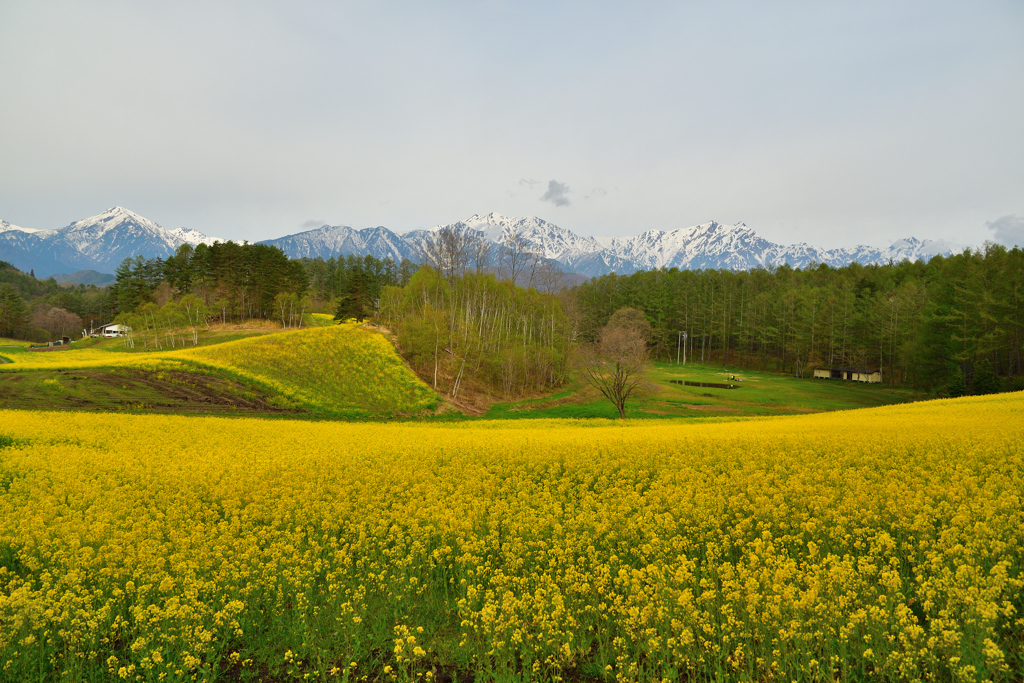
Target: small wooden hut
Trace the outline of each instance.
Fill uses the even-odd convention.
[[[869,368],[847,367],[835,366],[837,367],[823,367],[815,368],[813,372],[813,377],[823,379],[835,379],[847,381],[855,381],[869,383],[882,383],[881,369]]]

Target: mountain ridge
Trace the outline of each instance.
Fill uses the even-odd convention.
[[[8,261],[25,272],[33,270],[40,278],[55,274],[90,270],[111,274],[124,258],[141,254],[148,258],[170,256],[183,244],[211,244],[220,240],[187,228],[165,229],[152,221],[120,206],[115,206],[97,215],[85,218],[58,229],[46,230],[25,229],[3,222],[0,231],[0,260]]]
[[[629,238],[606,238],[582,236],[537,217],[515,218],[493,212],[485,215],[475,214],[464,220],[431,228],[398,233],[379,227],[360,230],[347,226],[323,226],[315,229],[261,242],[279,247],[291,257],[329,257],[349,254],[411,258],[417,254],[417,246],[430,234],[446,228],[458,231],[471,231],[497,245],[514,233],[523,237],[531,250],[572,272],[593,276],[614,272],[626,274],[646,269],[665,268],[696,269],[705,268],[746,269],[787,264],[793,267],[806,267],[816,262],[839,268],[855,261],[864,265],[909,259],[927,259],[939,254],[947,255],[961,251],[963,246],[939,240],[902,238],[883,248],[864,245],[828,249],[803,242],[791,245],[776,244],[762,237],[743,223],[725,225],[714,221],[669,231],[651,230]],[[385,241],[389,246],[387,253],[373,247],[373,241]],[[333,242],[327,245],[326,235],[332,236]]]
[[[583,236],[538,217],[511,217],[495,212],[472,215],[463,221],[399,233],[382,226],[358,229],[342,225],[329,225],[258,242],[278,247],[291,258],[327,258],[356,254],[396,260],[416,259],[422,240],[444,228],[472,232],[499,246],[512,235],[519,235],[530,250],[568,271],[592,277],[614,272],[621,274],[656,268],[703,269],[744,269],[784,265],[800,268],[819,262],[838,268],[855,262],[865,265],[953,254],[964,247],[942,240],[900,238],[885,248],[862,245],[829,249],[804,242],[788,245],[770,242],[742,222],[728,225],[713,221],[667,231],[651,229],[633,237],[613,238]],[[168,229],[123,207],[116,207],[54,230],[35,230],[0,221],[0,258],[25,271],[34,269],[39,276],[87,270],[111,273],[123,258],[140,254],[148,258],[170,256],[183,244],[210,245],[222,240],[185,227]]]

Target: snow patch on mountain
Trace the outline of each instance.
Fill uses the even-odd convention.
[[[40,231],[35,229],[27,228],[11,224],[8,221],[0,220],[0,233],[11,231],[19,231],[25,233],[35,233]]]
[[[190,228],[181,227],[165,231],[185,243],[195,246],[202,244],[210,246],[216,243],[222,243],[227,241],[220,238],[207,236],[199,231]]]

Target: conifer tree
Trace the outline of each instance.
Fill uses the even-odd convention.
[[[958,365],[954,371],[946,385],[945,390],[946,395],[952,398],[958,398],[967,395],[967,388],[964,374]]]
[[[971,387],[973,394],[978,395],[990,394],[999,392],[1001,387],[999,379],[996,375],[990,362],[986,359],[982,359],[974,365],[974,370]]]

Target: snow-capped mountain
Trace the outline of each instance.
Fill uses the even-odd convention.
[[[59,238],[44,239],[36,232],[27,232],[18,230],[0,231],[0,260],[5,261],[26,272],[34,271],[38,277],[46,277],[53,273],[90,269],[96,267],[94,260],[86,256],[69,244]]]
[[[511,234],[518,233],[543,257],[556,261],[566,270],[592,276],[614,272],[626,274],[640,270],[660,268],[699,269],[746,269],[786,264],[795,267],[805,267],[813,263],[823,263],[840,268],[852,262],[865,264],[930,258],[935,255],[959,252],[964,247],[943,241],[921,240],[914,238],[899,240],[887,248],[864,246],[830,249],[804,243],[787,246],[773,243],[763,238],[744,224],[724,225],[713,221],[695,226],[668,231],[651,230],[630,238],[583,237],[538,218],[510,218],[494,212],[483,216],[475,215],[464,221],[431,229],[436,231],[446,227],[462,230],[473,230],[499,245]],[[402,236],[417,241],[426,230]]]
[[[399,234],[382,227],[358,230],[347,226],[327,226],[265,242],[280,248],[291,257],[329,257],[352,254],[396,259],[417,259],[419,244],[432,233],[445,229],[474,232],[497,245],[504,244],[512,234],[521,236],[532,251],[559,264],[565,271],[595,276],[613,272],[628,274],[638,270],[660,268],[700,269],[705,268],[745,269],[786,264],[798,268],[821,262],[840,268],[854,261],[865,264],[929,258],[934,255],[958,252],[963,247],[946,242],[910,238],[896,241],[888,248],[864,246],[830,249],[804,243],[786,246],[770,242],[742,223],[724,225],[714,221],[671,231],[651,230],[631,238],[606,238],[582,236],[537,217],[515,218],[496,213],[476,214],[462,221]]]
[[[16,227],[4,222],[4,229],[0,231],[0,260],[6,260],[25,272],[33,269],[38,277],[46,277],[54,273],[87,270],[112,273],[123,259],[140,254],[148,258],[170,256],[183,244],[211,244],[220,240],[186,228],[167,230],[150,220],[122,207],[114,207],[100,214],[74,222],[67,226],[53,230],[33,230]]]
[[[786,246],[770,242],[742,223],[724,225],[714,221],[671,231],[651,230],[631,238],[607,238],[582,236],[537,217],[515,218],[496,213],[475,214],[465,220],[424,230],[396,233],[383,227],[356,229],[346,226],[327,226],[263,242],[280,248],[291,257],[332,257],[351,254],[399,260],[406,258],[416,260],[420,244],[430,234],[446,228],[474,232],[497,245],[504,244],[512,234],[521,236],[532,251],[559,264],[565,271],[595,276],[613,272],[626,274],[645,269],[665,268],[696,269],[707,268],[744,269],[786,264],[798,268],[821,262],[838,268],[855,261],[862,264],[930,258],[935,255],[959,252],[963,247],[946,242],[911,238],[899,240],[887,248],[864,246],[830,249],[804,243]]]
[[[361,256],[371,255],[379,259],[390,258],[398,263],[404,258],[415,259],[416,249],[413,242],[383,227],[356,229],[346,226],[336,226],[324,225],[319,228],[259,243],[278,247],[291,258],[328,258],[353,254]]]
[[[511,236],[518,235],[534,253],[558,264],[563,270],[589,276],[659,268],[700,269],[744,269],[786,264],[801,268],[817,262],[839,267],[855,262],[866,264],[930,258],[962,251],[962,246],[939,240],[901,239],[884,248],[861,245],[830,250],[811,244],[778,245],[767,240],[742,223],[727,226],[714,221],[671,231],[651,230],[630,238],[584,237],[537,217],[517,218],[493,213],[473,216],[459,222],[399,234],[383,227],[361,229],[328,225],[260,243],[278,247],[292,258],[368,255],[383,259],[418,259],[419,246],[427,236],[445,228],[476,233],[498,246],[491,253],[495,259]],[[116,207],[56,230],[32,230],[0,221],[0,258],[25,271],[33,269],[40,278],[55,273],[89,270],[111,273],[124,258],[141,254],[147,258],[171,256],[181,244],[212,244],[220,240],[187,228],[167,229],[125,208]]]
[[[178,247],[185,243],[196,245],[200,243],[212,243],[217,238],[209,238],[194,230],[181,228],[174,231],[167,230],[150,220],[122,207],[114,207],[98,215],[77,221],[63,228],[51,231],[42,231],[36,234],[43,238],[58,237],[70,243],[80,252],[108,269],[117,266],[124,258],[142,254],[149,258],[157,257],[164,258],[174,254]]]

